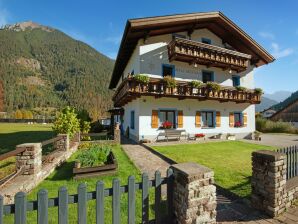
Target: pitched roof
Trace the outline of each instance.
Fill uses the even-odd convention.
[[[268,53],[268,52],[221,12],[208,12],[204,13],[194,13],[163,16],[132,19],[128,19],[124,32],[111,79],[109,88],[115,88],[137,44],[139,39],[147,37],[186,31],[192,32],[193,30],[198,29],[206,28],[221,38],[226,43],[230,45],[240,52],[252,55],[252,60],[259,66],[270,63],[275,60],[273,56]]]

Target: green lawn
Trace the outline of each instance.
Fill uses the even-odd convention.
[[[119,166],[117,174],[103,177],[85,179],[77,181],[72,179],[72,169],[74,165],[75,159],[77,153],[73,154],[69,160],[56,170],[35,189],[28,195],[28,200],[36,200],[36,195],[39,189],[47,189],[50,197],[57,197],[59,187],[66,186],[69,194],[76,194],[79,183],[83,182],[87,183],[88,191],[94,191],[96,186],[96,181],[103,180],[106,188],[111,187],[113,178],[119,178],[121,182],[121,185],[126,185],[128,177],[133,174],[136,178],[136,181],[141,181],[141,174],[123,151],[119,145],[117,145],[113,147],[113,151],[118,161],[118,166]],[[105,206],[105,223],[111,223],[112,217],[112,211],[111,206],[112,202],[111,197],[106,197]],[[121,223],[125,223],[127,220],[127,194],[123,194],[121,200]],[[95,223],[95,201],[88,201],[88,223]],[[69,205],[69,223],[77,223],[77,209],[76,204]],[[136,200],[137,223],[141,223],[141,191],[138,191]],[[49,209],[49,223],[58,223],[57,218],[57,207]],[[27,223],[36,223],[36,212],[29,212],[27,215]],[[152,207],[154,197],[154,193],[151,189],[150,196],[150,217],[152,218],[154,213]],[[11,223],[13,216],[5,217],[6,223]]]
[[[215,180],[217,184],[233,192],[242,197],[246,197],[250,196],[251,192],[250,179],[252,174],[251,165],[251,154],[253,151],[265,149],[275,149],[272,147],[252,144],[239,141],[227,141],[223,142],[219,142],[195,144],[186,144],[166,146],[154,146],[153,148],[168,157],[179,163],[186,162],[195,162],[213,169],[215,173]]]
[[[6,152],[14,150],[18,144],[26,143],[39,142],[51,138],[55,135],[52,131],[51,125],[34,124],[30,125],[29,124],[9,123],[0,123],[0,154],[6,153]],[[0,179],[15,171],[15,157],[11,157],[0,162]]]
[[[55,135],[52,131],[51,125],[35,124],[31,124],[5,123],[0,123],[0,154],[6,153],[6,152],[14,150],[16,145],[24,143],[33,143],[38,142],[49,139],[55,136]]]

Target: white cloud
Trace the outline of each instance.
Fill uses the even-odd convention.
[[[274,42],[271,44],[272,50],[273,48],[272,52],[273,56],[277,59],[279,58],[286,57],[292,54],[295,51],[291,48],[287,48],[283,49],[275,42]]]
[[[262,31],[264,32],[259,32],[259,34],[262,38],[267,39],[274,40],[275,39],[275,35],[273,33]]]

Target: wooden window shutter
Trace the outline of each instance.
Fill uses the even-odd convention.
[[[221,114],[218,110],[216,113],[216,127],[221,127]]]
[[[158,128],[158,110],[152,110],[151,126],[153,128]]]
[[[195,127],[201,127],[201,112],[197,111],[196,113],[195,120]]]
[[[247,113],[243,113],[243,126],[246,127],[247,127]]]
[[[229,125],[230,127],[234,127],[234,114],[232,111],[229,115]]]
[[[183,111],[178,111],[178,128],[183,128]]]

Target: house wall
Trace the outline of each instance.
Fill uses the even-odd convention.
[[[127,104],[123,107],[124,109],[124,113],[123,117],[122,126],[124,133],[129,127],[129,136],[131,139],[138,140],[139,132],[139,120],[141,113],[140,115],[140,110],[139,105],[140,107],[139,99],[137,99]],[[131,111],[135,111],[135,128],[133,129],[130,128],[131,112]]]
[[[183,128],[188,134],[204,133],[208,135],[212,135],[220,133],[226,134],[229,133],[235,133],[240,138],[244,137],[255,130],[255,115],[254,117],[255,106],[247,104],[237,104],[232,102],[224,103],[220,103],[216,101],[199,101],[191,99],[184,100],[180,100],[173,98],[162,98],[156,99],[153,97],[142,97],[126,105],[125,108],[124,122],[123,127],[129,126],[130,120],[130,110],[135,109],[136,117],[138,116],[135,125],[139,127],[132,131],[131,129],[132,139],[136,140],[145,139],[149,139],[154,140],[160,131],[161,133],[163,130],[151,128],[151,122],[152,110],[166,109],[181,110],[183,111]],[[221,127],[211,128],[195,128],[195,117],[196,111],[201,111],[203,110],[212,110],[221,112]],[[247,123],[247,127],[243,127],[239,128],[229,127],[229,112],[240,112],[247,113],[248,118]]]

